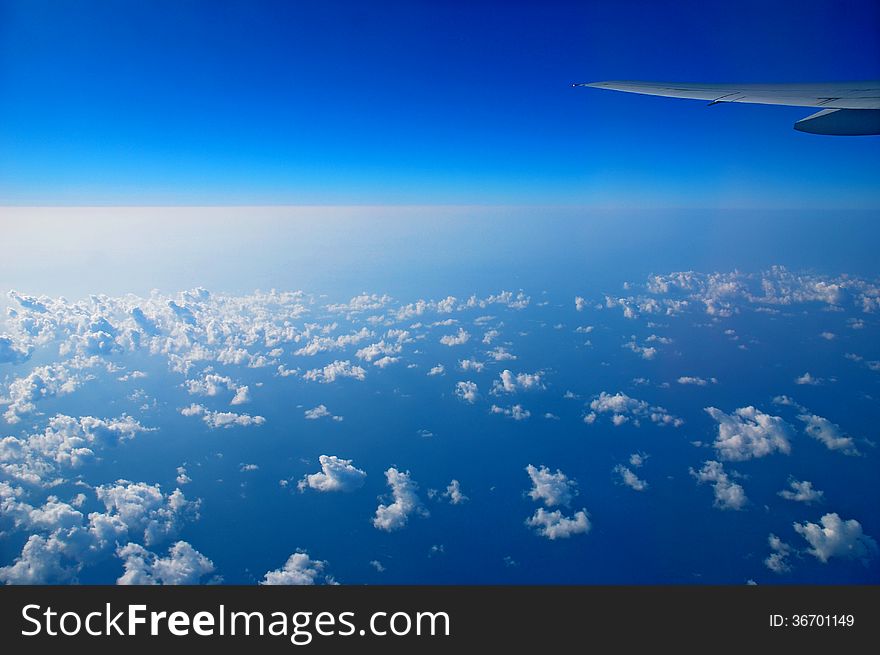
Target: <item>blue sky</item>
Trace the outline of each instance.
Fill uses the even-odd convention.
[[[282,2],[60,2],[3,0],[0,13],[0,203],[33,205],[100,204],[553,204],[613,206],[810,207],[878,207],[878,139],[816,137],[795,132],[790,125],[810,111],[793,107],[722,106],[570,88],[571,82],[610,79],[759,82],[856,80],[880,78],[880,9],[875,2],[746,2],[407,3]]]

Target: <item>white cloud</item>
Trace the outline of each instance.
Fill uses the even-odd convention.
[[[647,346],[639,346],[634,337],[630,341],[623,344],[622,348],[628,349],[637,354],[643,359],[648,360],[653,360],[657,354],[657,350],[655,347]]]
[[[867,560],[877,552],[877,544],[873,538],[864,534],[861,524],[853,519],[843,521],[837,513],[829,513],[822,516],[819,524],[808,522],[802,524],[794,523],[794,530],[806,540],[810,547],[807,552],[811,554],[824,563],[832,557]]]
[[[517,421],[526,420],[531,416],[531,412],[523,407],[519,404],[515,404],[509,407],[503,407],[493,404],[490,408],[491,413],[502,415]]]
[[[19,341],[14,337],[8,334],[0,335],[0,364],[19,364],[29,359],[32,351],[31,347]]]
[[[630,469],[622,465],[618,465],[614,467],[613,471],[619,476],[622,483],[636,491],[643,491],[648,487],[648,483],[641,479]]]
[[[444,345],[450,346],[464,345],[470,338],[470,334],[462,328],[459,328],[458,332],[453,335],[445,335],[440,338],[440,343]]]
[[[501,333],[496,329],[488,329],[484,334],[482,339],[482,343],[486,345],[490,345]]]
[[[177,472],[176,483],[181,486],[189,483],[193,480],[187,475],[187,469],[183,466],[178,466],[176,472]]]
[[[473,404],[476,400],[478,396],[478,388],[477,384],[471,381],[460,381],[456,383],[455,393],[458,398],[469,403]]]
[[[534,373],[522,373],[514,374],[508,369],[504,369],[500,375],[500,379],[494,382],[492,390],[492,394],[512,393],[519,391],[544,390],[545,386],[543,382],[543,372],[539,371]]]
[[[443,364],[438,364],[430,369],[427,374],[429,376],[434,376],[443,375],[445,372],[445,368]]]
[[[386,531],[395,531],[403,528],[407,524],[409,516],[414,513],[424,517],[428,517],[429,513],[423,506],[417,494],[418,486],[412,479],[409,472],[401,472],[397,469],[392,467],[385,471],[387,483],[391,489],[393,502],[389,504],[380,504],[377,509],[372,524],[378,529]]]
[[[575,306],[576,311],[581,312],[586,308],[587,304],[586,300],[582,297],[576,296],[574,300]]]
[[[513,361],[517,359],[517,356],[509,352],[505,347],[497,346],[486,353],[488,357],[492,358],[495,361]]]
[[[592,528],[586,510],[577,511],[572,517],[565,517],[560,510],[549,512],[540,506],[533,516],[526,520],[526,525],[536,529],[538,534],[552,540],[563,538],[568,538],[573,535],[587,533]]]
[[[319,460],[322,471],[307,475],[298,483],[298,488],[301,492],[308,488],[323,492],[339,491],[344,492],[352,492],[362,487],[367,476],[366,472],[353,466],[352,460],[341,459],[336,456],[320,455]]]
[[[550,507],[560,505],[569,506],[574,496],[578,495],[577,484],[574,480],[570,480],[559,468],[554,474],[545,465],[538,468],[530,464],[525,469],[529,476],[533,485],[528,494],[532,499],[538,502],[543,502],[545,506]]]
[[[323,403],[313,408],[304,411],[304,417],[308,420],[318,420],[322,418],[329,418],[338,422],[343,420],[342,416],[333,415]]]
[[[154,430],[145,427],[133,418],[125,414],[117,418],[103,419],[87,416],[76,418],[59,414],[51,418],[43,432],[30,435],[23,438],[10,437],[0,438],[0,472],[9,478],[32,485],[52,485],[58,482],[57,475],[64,469],[76,469],[88,462],[97,460],[104,449],[134,438],[138,435]]]
[[[361,381],[365,379],[366,372],[361,366],[352,366],[349,360],[342,361],[337,360],[321,368],[311,369],[302,375],[305,380],[323,383],[331,383],[340,378],[352,378]]]
[[[859,454],[852,437],[844,435],[839,426],[824,418],[813,414],[805,414],[798,415],[799,420],[805,423],[805,431],[808,435],[824,444],[830,450],[838,450],[847,455],[855,456]]]
[[[336,337],[318,336],[313,337],[306,345],[296,350],[293,355],[300,356],[313,356],[323,352],[344,349],[348,347],[359,343],[374,336],[373,332],[364,327],[357,332],[345,335],[340,335]]]
[[[657,406],[650,406],[647,402],[633,398],[622,392],[612,395],[602,391],[599,396],[593,399],[589,406],[592,411],[583,417],[584,423],[591,424],[597,420],[599,414],[611,414],[612,422],[615,426],[620,426],[632,419],[636,426],[640,425],[640,419],[645,418],[658,425],[678,427],[684,424],[683,420],[669,413],[665,408]]]
[[[778,537],[771,533],[768,537],[768,543],[771,549],[771,553],[764,561],[765,566],[774,573],[780,574],[789,572],[791,569],[788,559],[792,552],[792,548]]]
[[[144,543],[148,546],[175,535],[184,521],[197,519],[199,514],[200,501],[188,501],[183,493],[178,489],[167,495],[162,493],[158,484],[136,483],[120,480],[115,483],[95,488],[97,499],[103,503],[113,521],[123,523],[130,534],[142,532]],[[90,520],[95,515],[89,515]]]
[[[205,424],[211,429],[226,429],[237,427],[259,426],[265,424],[265,418],[258,415],[254,416],[247,414],[239,414],[231,412],[222,412],[209,410],[204,406],[197,404],[193,404],[188,407],[182,408],[179,412],[185,416],[195,416],[200,415]]]
[[[77,576],[85,565],[97,562],[111,553],[116,544],[132,540],[141,540],[148,546],[173,537],[185,521],[198,519],[199,501],[188,501],[178,488],[170,494],[163,494],[158,486],[121,480],[116,483],[95,488],[96,495],[107,511],[90,513],[87,518],[73,506],[50,496],[44,505],[35,508],[21,501],[6,483],[0,483],[3,513],[13,519],[16,529],[26,529],[32,532],[18,557],[10,565],[0,568],[0,582],[11,584],[43,584],[51,582],[76,582]]]
[[[70,394],[95,376],[72,372],[68,362],[36,367],[25,376],[13,379],[7,387],[6,397],[3,401],[9,406],[3,416],[8,423],[13,424],[18,423],[24,415],[30,414],[36,411],[36,403],[42,399]]]
[[[722,463],[710,460],[703,463],[702,467],[698,472],[691,468],[690,473],[699,484],[712,483],[715,498],[714,507],[725,510],[741,510],[748,501],[742,486],[731,480],[729,476],[724,470]]]
[[[473,371],[477,373],[481,372],[485,369],[485,364],[481,362],[471,359],[464,359],[459,361],[459,369],[463,371]]]
[[[130,543],[117,549],[117,556],[124,560],[123,564],[125,572],[116,582],[121,585],[187,585],[198,584],[202,577],[215,571],[214,563],[185,541],[178,541],[169,548],[167,557],[162,558],[135,543]]]
[[[233,398],[229,404],[234,406],[248,403],[251,401],[249,388],[246,384],[245,386],[238,387]]]
[[[789,483],[790,489],[786,489],[778,492],[779,496],[788,500],[810,504],[814,502],[822,502],[824,498],[824,492],[813,488],[812,482],[808,481],[800,481],[793,479],[789,479]]]
[[[296,585],[335,584],[333,578],[324,573],[328,563],[324,561],[311,559],[307,552],[298,551],[290,556],[282,568],[267,572],[260,584],[265,585]]]
[[[377,359],[393,356],[399,354],[402,350],[402,346],[398,343],[387,343],[384,339],[378,342],[361,349],[356,352],[356,357],[364,360],[370,362]]]
[[[810,372],[807,372],[802,375],[794,379],[794,383],[798,385],[805,385],[816,386],[822,384],[824,378],[818,378],[813,376]]]
[[[391,296],[363,293],[354,297],[346,304],[331,304],[326,307],[327,310],[334,313],[340,313],[374,311],[380,309],[391,301]]]
[[[443,494],[443,497],[448,498],[450,503],[454,505],[462,504],[470,499],[465,495],[461,492],[459,480],[453,478]]]
[[[764,413],[752,406],[737,409],[729,415],[714,407],[704,409],[718,424],[718,431],[714,446],[722,460],[741,461],[753,458],[760,458],[778,451],[789,455],[791,449],[789,439],[790,427],[782,418]]]
[[[692,376],[682,376],[677,379],[677,383],[682,385],[706,386],[709,384],[717,384],[717,379],[713,377],[708,379]]]

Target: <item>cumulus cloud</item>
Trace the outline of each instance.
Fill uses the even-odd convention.
[[[185,380],[185,386],[191,395],[199,395],[211,397],[217,396],[223,390],[233,391],[234,395],[230,403],[232,405],[237,405],[246,403],[250,401],[249,387],[245,385],[240,385],[234,381],[231,377],[208,372],[204,374],[201,378],[189,379]]]
[[[135,419],[125,414],[115,418],[101,419],[89,416],[75,417],[59,414],[51,418],[43,431],[20,438],[10,436],[0,439],[0,470],[6,477],[33,485],[51,485],[56,483],[56,476],[61,470],[78,468],[86,463],[98,459],[103,450],[134,438],[138,435],[154,430],[142,425]]]
[[[792,478],[788,480],[790,489],[786,489],[778,492],[779,496],[786,499],[807,504],[823,502],[825,492],[815,489],[810,481],[799,481]]]
[[[465,495],[461,492],[459,480],[453,478],[443,494],[443,497],[447,498],[451,504],[456,505],[461,504],[469,500],[468,496]]]
[[[577,534],[585,534],[592,528],[586,510],[576,511],[572,517],[565,517],[560,510],[550,512],[541,507],[536,510],[534,515],[526,520],[526,525],[535,529],[538,534],[551,540],[567,538]]]
[[[159,486],[120,480],[115,483],[95,488],[96,497],[104,506],[105,512],[92,512],[86,517],[75,507],[50,496],[42,506],[34,507],[18,499],[16,494],[3,493],[3,513],[14,520],[16,528],[32,531],[18,557],[10,565],[0,568],[0,581],[9,584],[43,584],[51,582],[74,582],[84,566],[97,562],[111,553],[116,544],[136,540],[150,546],[175,536],[184,522],[197,519],[200,501],[189,501],[179,489],[164,495]]]
[[[452,346],[462,345],[468,342],[470,338],[470,334],[462,328],[459,328],[458,332],[453,335],[445,335],[440,338],[440,343],[451,347]]]
[[[682,376],[677,379],[677,383],[682,385],[706,386],[709,384],[717,384],[717,378],[713,377],[707,379],[693,376]]]
[[[731,480],[729,475],[725,471],[721,462],[709,460],[705,462],[700,470],[690,469],[690,474],[697,480],[698,484],[708,483],[712,484],[715,499],[714,504],[717,508],[725,510],[740,510],[747,504],[748,500],[742,486]]]
[[[456,383],[455,393],[458,398],[466,402],[473,404],[478,399],[478,388],[477,384],[471,381],[460,381]]]
[[[490,412],[494,414],[498,414],[517,421],[527,420],[531,415],[530,411],[524,408],[519,404],[515,404],[509,407],[504,407],[493,404],[490,408]]]
[[[265,424],[265,418],[262,416],[254,416],[247,414],[239,414],[232,412],[222,412],[209,410],[201,404],[193,404],[189,406],[181,409],[180,413],[185,416],[201,416],[204,423],[211,429],[226,429],[237,427],[259,426]]]
[[[445,368],[443,364],[439,364],[429,369],[427,376],[434,376],[443,375],[445,372]]]
[[[189,501],[179,489],[167,495],[163,494],[158,484],[137,483],[120,480],[114,483],[97,487],[95,491],[98,500],[102,502],[114,523],[122,523],[130,534],[138,533],[143,535],[144,543],[148,546],[175,535],[184,521],[198,519],[199,513],[200,501]]]
[[[877,543],[873,538],[865,534],[860,523],[855,519],[844,520],[836,513],[829,513],[822,516],[818,524],[809,522],[799,523],[794,523],[794,530],[806,540],[810,547],[807,552],[825,564],[832,556],[847,559],[858,559],[866,561],[872,557],[877,551]]]
[[[178,541],[169,548],[167,557],[160,557],[136,543],[130,543],[117,549],[117,556],[123,560],[124,573],[116,582],[120,585],[189,585],[198,584],[201,578],[212,573],[215,569],[213,562],[185,541]]]
[[[814,376],[809,372],[807,372],[802,375],[794,379],[794,383],[798,385],[805,385],[816,386],[822,384],[824,378],[819,378]]]
[[[176,483],[179,485],[184,485],[189,483],[193,480],[188,476],[186,466],[178,466],[176,472],[177,472]]]
[[[32,350],[29,346],[22,343],[10,335],[0,335],[0,364],[18,364],[22,363],[30,358]]]
[[[545,465],[538,468],[530,464],[525,469],[532,483],[532,489],[527,493],[536,502],[543,502],[545,506],[550,507],[560,505],[569,506],[574,496],[578,495],[577,483],[558,469],[554,474]]]
[[[612,395],[602,391],[599,396],[593,399],[589,405],[591,412],[587,413],[583,419],[586,424],[594,424],[600,414],[611,414],[612,423],[617,427],[631,420],[637,427],[642,419],[646,419],[658,425],[678,427],[684,424],[683,420],[669,413],[665,408],[658,406],[650,406],[647,402],[633,398],[621,392]]]
[[[714,407],[704,409],[718,424],[718,431],[714,446],[722,460],[739,461],[763,457],[776,452],[787,454],[791,452],[789,439],[791,428],[782,418],[764,413],[752,406],[737,409],[729,415]]]
[[[283,567],[267,572],[260,584],[265,585],[298,585],[335,584],[333,578],[326,574],[327,562],[320,560],[312,560],[306,551],[297,551],[288,558]]]
[[[641,479],[628,467],[621,465],[616,465],[612,471],[619,476],[621,483],[636,491],[643,491],[648,487],[648,483]]]
[[[521,373],[515,374],[507,368],[501,372],[498,379],[493,383],[492,394],[513,393],[520,391],[544,390],[545,386],[543,380],[543,372],[539,371],[534,373]]]
[[[386,531],[395,531],[404,528],[411,514],[415,514],[426,517],[430,514],[424,507],[417,493],[418,485],[411,477],[410,471],[402,472],[392,467],[385,471],[386,481],[392,492],[392,503],[379,505],[373,519],[373,525],[378,529]]]
[[[322,418],[328,418],[338,422],[343,420],[342,416],[333,415],[323,403],[313,408],[304,411],[304,417],[308,420],[318,420]]]
[[[365,327],[354,333],[333,337],[321,335],[314,336],[307,344],[294,351],[294,355],[301,356],[313,356],[325,352],[343,349],[361,342],[372,337],[374,333]]]
[[[497,346],[485,354],[495,361],[512,361],[517,360],[517,356],[510,352],[505,347]]]
[[[587,301],[582,297],[576,295],[574,302],[576,311],[580,312],[584,310],[587,305]]]
[[[13,379],[7,387],[5,402],[7,409],[3,415],[6,421],[11,424],[18,423],[24,415],[30,414],[36,411],[36,403],[47,398],[66,395],[72,393],[87,381],[93,379],[92,375],[75,372],[70,368],[69,363],[57,363],[34,368],[31,372],[24,376]]]
[[[331,492],[335,491],[352,492],[362,487],[367,476],[366,472],[355,467],[351,460],[341,459],[336,456],[320,455],[319,460],[322,471],[307,475],[298,483],[298,490],[303,491],[310,488],[322,492]]]
[[[378,342],[361,349],[356,352],[356,358],[371,362],[382,359],[389,358],[400,353],[402,350],[400,343],[387,343],[384,339]]]
[[[792,552],[792,548],[778,537],[771,533],[768,538],[768,545],[770,546],[771,552],[764,561],[765,566],[774,573],[781,574],[789,572],[791,569],[788,559]]]
[[[839,426],[824,418],[814,414],[805,413],[797,416],[805,425],[804,430],[808,435],[824,444],[829,450],[840,451],[847,455],[855,456],[860,453],[855,446],[853,438],[844,434]]]
[[[307,371],[302,375],[305,380],[323,383],[331,383],[341,378],[351,378],[361,381],[365,380],[366,372],[361,366],[354,366],[347,360],[342,361],[337,360],[321,368],[312,369]]]

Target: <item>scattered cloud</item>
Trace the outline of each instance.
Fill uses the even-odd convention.
[[[579,510],[571,517],[565,517],[560,510],[549,512],[542,507],[536,510],[533,516],[526,520],[526,525],[535,529],[538,534],[551,540],[568,538],[577,534],[584,534],[590,531],[591,525],[586,510]]]
[[[478,388],[477,384],[471,381],[460,381],[456,383],[455,392],[456,396],[460,399],[471,404],[475,403],[478,397]]]
[[[306,551],[297,551],[291,555],[281,568],[267,572],[260,584],[265,585],[296,585],[300,586],[322,584],[335,584],[334,579],[325,573],[327,566],[327,561],[311,559]]]
[[[124,574],[116,581],[119,585],[189,585],[198,584],[203,577],[214,572],[215,567],[212,561],[195,549],[187,541],[178,541],[169,548],[167,557],[161,557],[139,545],[131,542],[116,551],[117,556],[123,560]]]
[[[839,426],[824,418],[813,414],[804,413],[797,417],[805,424],[804,430],[808,435],[824,444],[829,450],[838,451],[851,456],[858,456],[859,452],[855,446],[853,438],[844,434]]]
[[[718,424],[718,430],[714,446],[721,460],[740,461],[767,456],[775,452],[788,454],[792,451],[789,439],[791,431],[790,427],[782,418],[764,413],[752,406],[737,409],[730,415],[712,406],[704,409]]]
[[[392,467],[385,471],[387,483],[391,489],[393,502],[389,504],[379,504],[372,522],[375,528],[389,532],[399,530],[406,526],[410,515],[415,514],[426,517],[430,514],[422,504],[417,494],[418,486],[412,479],[409,471],[402,472]]]
[[[868,561],[877,551],[877,543],[873,538],[863,533],[862,525],[854,519],[844,520],[836,513],[829,513],[822,516],[818,524],[809,522],[799,523],[794,523],[794,530],[805,539],[810,547],[807,552],[825,564],[830,558],[835,557],[846,559],[858,559]]]
[[[698,484],[710,483],[713,488],[715,500],[714,506],[723,510],[742,510],[748,501],[742,486],[731,480],[729,475],[725,471],[721,462],[709,460],[704,462],[700,470],[690,469],[690,474],[697,480]]]
[[[320,455],[319,460],[322,471],[307,475],[297,485],[299,490],[313,489],[322,492],[352,492],[362,487],[367,476],[366,472],[355,467],[351,460],[341,459],[336,456]]]
[[[304,411],[304,418],[307,420],[318,420],[322,418],[327,418],[339,422],[343,420],[342,416],[333,415],[323,403],[313,408]]]
[[[525,469],[532,483],[532,487],[528,494],[534,501],[543,502],[546,507],[553,507],[558,505],[569,506],[574,497],[578,495],[577,484],[558,469],[554,474],[545,466],[536,467],[530,464]]]
[[[824,499],[824,492],[813,488],[812,482],[808,481],[799,481],[790,477],[789,482],[790,489],[783,490],[777,493],[780,497],[797,502],[802,502],[806,504],[817,503],[821,503]]]

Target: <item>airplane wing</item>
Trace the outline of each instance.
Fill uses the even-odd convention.
[[[572,85],[651,95],[708,101],[710,105],[720,103],[745,103],[813,107],[820,111],[795,123],[794,128],[804,132],[833,135],[880,135],[880,81],[815,84],[705,84],[626,81],[606,81]]]

